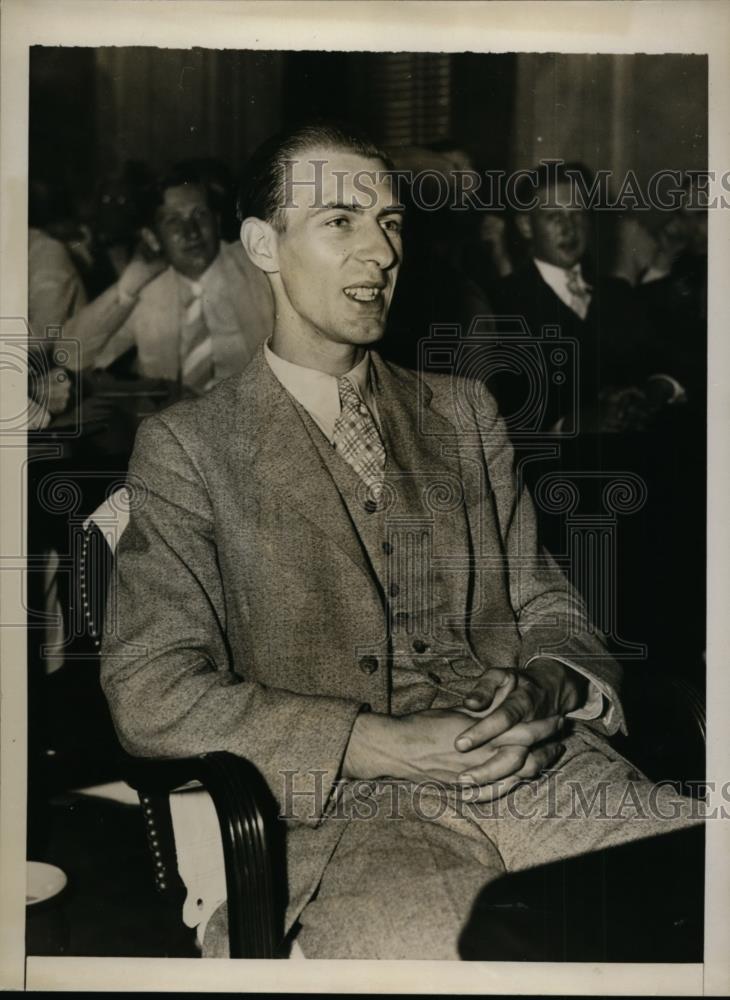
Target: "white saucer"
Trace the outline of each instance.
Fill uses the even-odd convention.
[[[67,883],[67,875],[59,868],[50,864],[32,861],[27,861],[26,866],[26,905],[30,906],[46,901],[61,892]]]

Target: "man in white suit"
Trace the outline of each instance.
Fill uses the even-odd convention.
[[[185,168],[175,168],[156,185],[149,211],[149,225],[142,229],[143,251],[147,258],[120,281],[116,296],[125,308],[110,316],[109,338],[99,352],[85,351],[84,367],[106,368],[132,347],[137,347],[136,372],[142,376],[177,382],[184,394],[202,394],[224,378],[243,370],[259,345],[270,334],[273,323],[273,306],[270,289],[261,272],[252,265],[239,242],[231,245],[220,240],[220,220],[205,181]]]

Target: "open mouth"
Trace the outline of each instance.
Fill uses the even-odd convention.
[[[348,287],[343,290],[346,296],[354,301],[362,303],[373,303],[382,301],[383,288],[379,286],[363,285],[361,286],[352,286]]]

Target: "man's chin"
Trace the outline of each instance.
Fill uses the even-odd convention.
[[[565,269],[572,269],[581,260],[582,254],[573,249],[560,253],[559,258],[560,261],[559,266]]]
[[[371,319],[362,319],[358,322],[353,323],[351,322],[343,326],[345,333],[344,338],[346,342],[356,346],[367,346],[370,344],[375,344],[383,338],[385,331],[385,322],[380,318],[373,318]]]
[[[379,323],[377,324],[369,324],[352,331],[352,335],[356,338],[353,342],[361,346],[367,346],[371,344],[375,344],[383,338],[385,330],[385,323]]]
[[[203,275],[215,258],[215,255],[205,254],[190,254],[179,258],[177,270],[189,277],[195,279]]]

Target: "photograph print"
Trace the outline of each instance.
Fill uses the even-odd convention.
[[[706,55],[182,48],[34,45],[29,51],[27,448],[28,786],[26,949],[28,956],[702,963],[704,933],[708,86]]]

